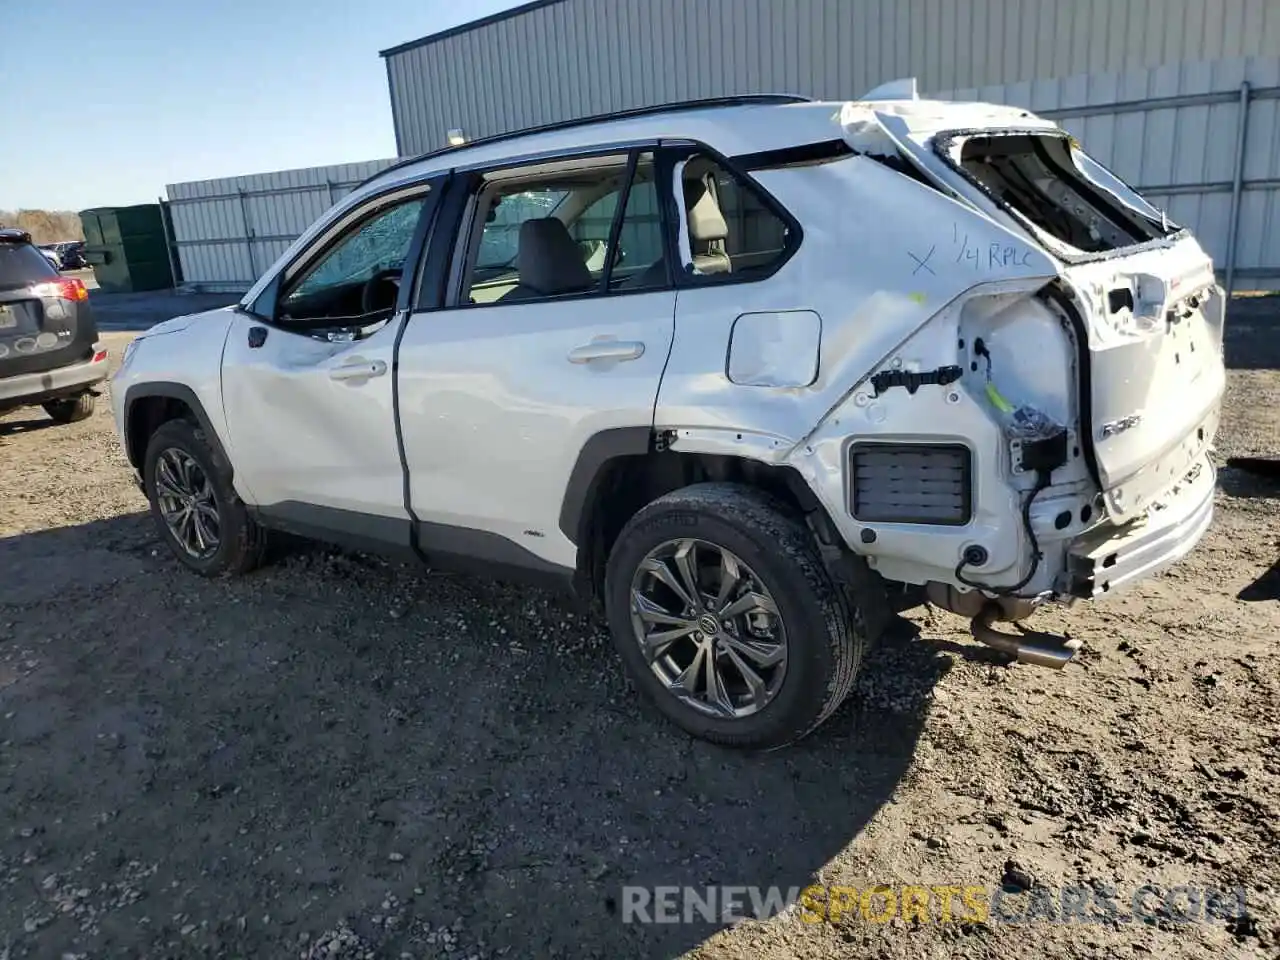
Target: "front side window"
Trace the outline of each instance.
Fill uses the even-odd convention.
[[[679,190],[683,199],[693,278],[706,280],[755,279],[768,275],[787,257],[793,239],[789,224],[763,200],[757,188],[743,180],[710,157],[698,155],[690,158],[681,170]]]
[[[420,195],[377,210],[351,226],[320,258],[293,281],[280,301],[279,316],[284,323],[331,321],[332,326],[361,326],[387,319],[395,309],[399,285],[424,199]]]
[[[654,158],[647,153],[638,158],[632,179],[627,156],[605,158],[584,167],[582,161],[568,162],[562,172],[542,166],[525,178],[517,171],[502,171],[501,176],[482,185],[476,199],[475,227],[466,241],[470,253],[463,268],[461,304],[506,304],[568,296],[650,289],[666,284],[661,222],[654,179]],[[618,209],[625,194],[625,210]]]

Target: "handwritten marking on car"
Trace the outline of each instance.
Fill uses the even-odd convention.
[[[967,233],[961,233],[953,223],[953,243],[958,248],[954,259],[955,263],[971,266],[975,272],[990,272],[1002,270],[1012,267],[1024,267],[1030,265],[1032,254],[1030,249],[997,241],[988,242],[984,251],[982,244],[973,242]]]
[[[924,254],[923,258],[912,252],[908,251],[908,255],[916,262],[916,266],[912,271],[912,275],[918,274],[921,269],[927,270],[930,275],[937,275],[931,266],[930,268],[928,261],[936,251],[936,244],[930,247],[927,253]]]

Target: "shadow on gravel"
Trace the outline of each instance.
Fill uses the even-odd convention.
[[[1218,487],[1229,495],[1238,497],[1275,498],[1280,497],[1280,461],[1264,460],[1259,458],[1231,457],[1218,472]]]
[[[37,415],[34,419],[24,419],[18,420],[0,419],[0,439],[10,435],[33,432],[57,425],[55,421],[46,416]],[[5,415],[0,412],[0,418]]]
[[[1228,307],[1224,331],[1224,350],[1227,368],[1241,370],[1280,369],[1280,294],[1252,297],[1237,297],[1232,299]]]
[[[1237,599],[1247,602],[1259,602],[1271,600],[1280,600],[1280,558],[1270,568],[1265,571],[1254,581],[1241,590],[1237,595]]]
[[[235,581],[201,581],[160,551],[145,514],[0,540],[0,824],[0,929],[17,931],[13,957],[86,950],[92,955],[352,956],[436,953],[451,941],[451,956],[674,957],[706,940],[718,924],[623,924],[624,886],[803,886],[865,828],[908,771],[930,696],[949,659],[917,641],[904,620],[866,662],[855,694],[819,732],[791,749],[763,755],[722,750],[684,737],[640,704],[625,682],[604,629],[570,605],[543,593],[318,550],[288,554],[276,565]]]

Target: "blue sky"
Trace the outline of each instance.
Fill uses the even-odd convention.
[[[0,0],[0,91],[0,138],[6,145],[0,160],[0,208],[78,209],[155,201],[167,183],[395,156],[385,65],[377,51],[516,5],[515,0],[102,0],[75,4]]]

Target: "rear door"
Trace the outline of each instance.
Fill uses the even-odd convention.
[[[1138,515],[1189,472],[1213,439],[1225,378],[1221,349],[1225,299],[1214,278],[1212,261],[1196,241],[1080,149],[1064,131],[1035,118],[985,128],[949,129],[954,120],[935,115],[912,116],[909,109],[901,113],[874,112],[876,123],[894,145],[928,176],[994,217],[1034,237],[1055,258],[1084,325],[1088,349],[1082,386],[1088,393],[1087,425],[1098,475],[1113,519]],[[967,104],[968,112],[1005,110]]]
[[[620,428],[647,441],[659,386],[672,341],[676,295],[668,279],[652,153],[632,151],[588,157],[563,157],[535,164],[459,176],[459,190],[466,190],[457,241],[441,220],[431,255],[454,265],[443,308],[431,303],[428,290],[407,324],[398,355],[397,390],[412,504],[424,550],[467,554],[517,566],[572,568],[576,561],[575,531],[561,529],[561,514],[573,469],[586,446]]]

